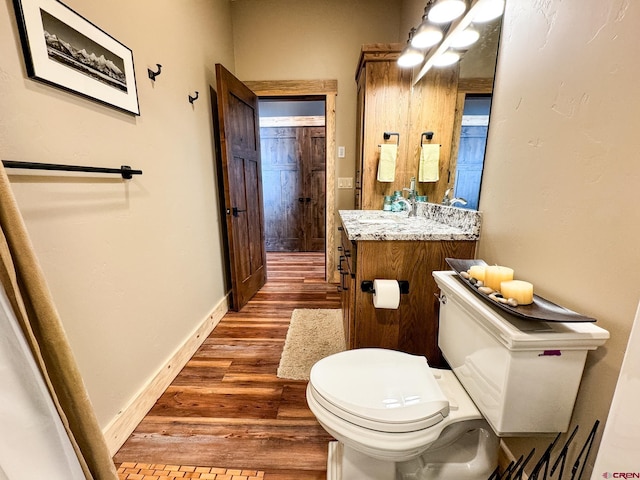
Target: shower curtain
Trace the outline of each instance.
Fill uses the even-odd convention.
[[[20,480],[45,478],[111,480],[117,480],[118,476],[101,431],[42,272],[34,252],[3,166],[0,161],[0,282],[4,291],[0,295],[0,320],[2,340],[0,344],[0,364],[2,370],[0,378],[0,438],[9,445],[0,444],[0,480]],[[27,476],[26,471],[14,472],[20,466],[38,469],[40,462],[51,461],[50,467],[59,470],[54,477],[50,470],[46,476]]]

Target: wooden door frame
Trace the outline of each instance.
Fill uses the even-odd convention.
[[[329,282],[338,283],[338,276],[336,258],[331,252],[335,252],[337,247],[336,238],[336,179],[335,175],[336,155],[336,147],[335,110],[337,91],[337,80],[303,80],[267,81],[243,81],[244,84],[260,98],[267,97],[284,97],[321,96],[325,97],[325,118],[326,138],[325,161],[326,177],[325,194],[326,198],[325,211],[325,279]]]

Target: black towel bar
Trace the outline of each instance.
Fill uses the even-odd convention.
[[[390,136],[397,136],[397,145],[399,145],[399,141],[400,137],[399,133],[395,132],[384,132],[383,135],[384,140],[388,140],[392,137]]]
[[[424,138],[426,137],[427,141],[431,141],[432,140],[434,136],[434,132],[430,131],[426,131],[428,132],[423,132],[421,135],[421,139],[420,143],[422,146]]]
[[[43,170],[62,171],[79,172],[96,173],[119,174],[121,175],[123,179],[131,179],[133,175],[142,175],[142,170],[134,170],[129,166],[123,165],[119,168],[110,168],[83,166],[30,162],[3,160],[3,164],[5,168],[32,169]]]

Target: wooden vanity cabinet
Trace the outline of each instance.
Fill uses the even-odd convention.
[[[362,241],[350,242],[343,231],[341,270],[342,308],[348,348],[380,347],[426,356],[431,366],[444,366],[442,356],[437,344],[439,304],[437,294],[439,290],[432,275],[432,271],[449,269],[444,258],[474,258],[476,241]],[[401,296],[398,310],[374,309],[372,294],[363,292],[361,288],[362,281],[376,278],[405,280],[409,282],[409,293]]]
[[[456,114],[458,87],[458,67],[432,69],[414,86],[413,69],[399,68],[397,61],[404,44],[369,44],[362,47],[356,74],[358,127],[356,143],[355,209],[381,209],[384,195],[392,195],[394,191],[409,187],[411,177],[418,177],[418,172],[421,144],[421,133],[429,131],[435,133],[430,143],[441,144],[438,182],[419,183],[417,188],[420,193],[428,196],[430,201],[439,203],[453,180],[449,175]],[[398,152],[394,182],[377,182],[377,170],[381,143],[398,143]],[[385,132],[399,133],[388,140],[383,138]]]
[[[340,254],[338,268],[340,276],[340,285],[342,312],[346,346],[349,349],[355,348],[354,338],[355,296],[356,291],[355,282],[356,273],[355,266],[356,251],[357,247],[356,243],[349,240],[344,231],[343,227],[339,227],[340,234],[340,242],[338,249]]]

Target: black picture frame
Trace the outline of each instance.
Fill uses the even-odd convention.
[[[13,0],[28,77],[83,96],[123,111],[140,115],[132,51],[120,42],[58,0]]]

